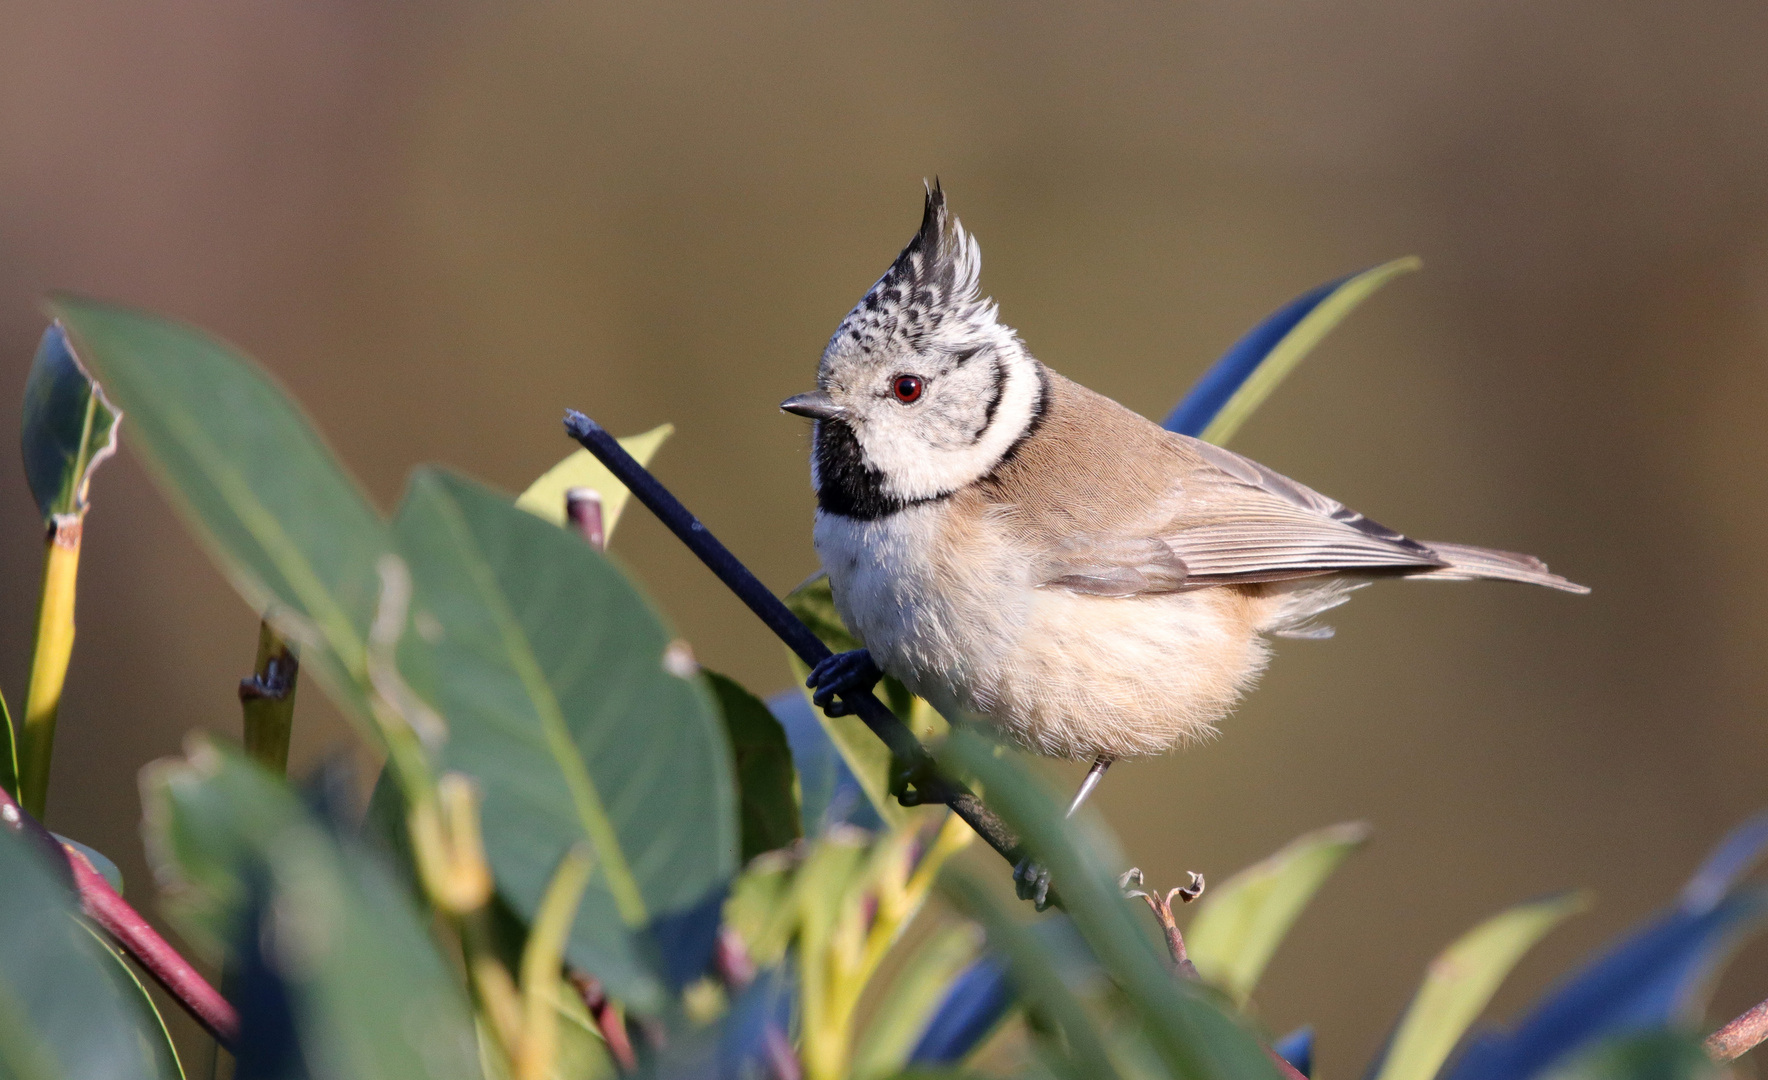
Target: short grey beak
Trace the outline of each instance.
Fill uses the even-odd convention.
[[[846,412],[845,408],[837,403],[825,391],[815,391],[794,396],[783,401],[780,406],[781,410],[793,414],[818,420],[831,420],[841,417]]]

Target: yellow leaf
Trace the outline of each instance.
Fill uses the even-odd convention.
[[[579,449],[550,469],[533,483],[516,501],[517,507],[560,526],[566,525],[565,496],[570,488],[585,487],[595,490],[602,498],[603,535],[610,539],[630,492],[587,450]],[[619,439],[620,445],[641,464],[646,465],[674,430],[672,424],[663,424],[649,431]]]

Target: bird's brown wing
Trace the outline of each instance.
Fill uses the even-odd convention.
[[[1072,533],[1053,540],[1046,549],[1040,575],[1042,584],[1095,595],[1120,596],[1168,592],[1214,585],[1284,580],[1342,572],[1427,570],[1448,565],[1435,551],[1249,459],[1196,440],[1175,436],[1182,456],[1192,459],[1170,496],[1167,507],[1124,532],[1096,531]]]
[[[1268,581],[1347,571],[1416,570],[1448,565],[1436,551],[1256,462],[1207,443],[1178,436],[1201,465],[1188,479],[1186,505],[1160,537],[1188,567],[1191,585]]]

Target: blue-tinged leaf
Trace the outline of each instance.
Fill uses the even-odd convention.
[[[124,891],[124,883],[120,870],[112,860],[87,845],[58,834],[54,834],[57,840],[76,849],[120,896]]]
[[[62,325],[57,321],[44,332],[26,382],[21,443],[29,487],[46,524],[59,517],[85,513],[88,489],[93,470],[116,451],[118,423],[121,416],[73,353]]]
[[[1697,912],[1709,910],[1728,894],[1739,879],[1759,861],[1768,845],[1768,812],[1761,812],[1736,827],[1725,837],[1683,889],[1679,903],[1684,910]]]
[[[1422,264],[1414,257],[1395,260],[1310,290],[1266,318],[1232,346],[1202,378],[1166,419],[1164,426],[1171,431],[1200,438],[1219,445],[1225,444],[1237,429],[1322,338],[1377,289],[1398,274],[1416,269]]]
[[[985,955],[974,962],[956,979],[929,1022],[908,1062],[931,1065],[961,1061],[981,1044],[1009,1013],[1017,1000],[1001,959]],[[1037,921],[1028,927],[1067,986],[1078,994],[1093,995],[1110,982],[1071,919],[1059,916]]]
[[[1702,992],[1733,946],[1768,913],[1768,892],[1753,889],[1738,892],[1702,912],[1675,909],[1639,930],[1580,971],[1527,1014],[1511,1031],[1477,1037],[1449,1074],[1450,1080],[1525,1080],[1608,1037],[1693,1023]]]
[[[985,955],[971,964],[953,983],[909,1056],[910,1064],[935,1065],[960,1062],[993,1031],[1015,1002],[1015,995],[1006,964],[996,957]]]
[[[869,830],[881,830],[883,823],[853,773],[813,711],[813,707],[802,692],[792,688],[767,698],[768,706],[785,730],[799,781],[801,822],[804,836],[817,836],[836,824],[846,824]]]
[[[1315,1031],[1312,1025],[1305,1025],[1278,1039],[1273,1045],[1274,1051],[1305,1077],[1312,1077],[1315,1040]]]

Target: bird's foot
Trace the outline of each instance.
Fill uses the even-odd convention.
[[[1051,906],[1050,890],[1051,884],[1051,875],[1047,868],[1025,856],[1014,866],[1014,877],[1016,893],[1019,899],[1033,901],[1036,910],[1041,912]]]
[[[945,801],[945,792],[939,781],[937,767],[931,759],[923,755],[917,760],[907,760],[893,756],[887,778],[887,790],[902,806],[909,807]]]
[[[848,715],[854,711],[839,699],[840,695],[869,692],[883,676],[881,669],[874,663],[867,650],[859,649],[829,656],[814,667],[806,680],[806,686],[811,689],[813,702],[830,716]]]

